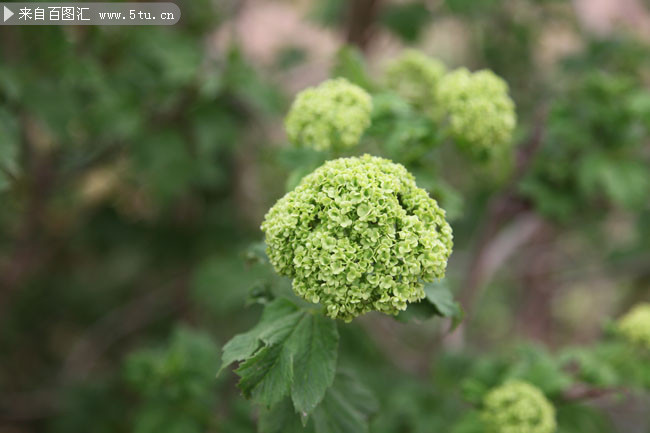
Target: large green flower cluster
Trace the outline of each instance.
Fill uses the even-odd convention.
[[[285,120],[285,126],[289,139],[295,146],[312,148],[316,150],[342,149],[352,147],[358,144],[363,133],[369,127],[372,105],[370,95],[363,89],[342,78],[338,78],[325,81],[317,87],[307,88],[297,95]]]
[[[293,288],[296,294],[308,301],[324,305],[330,317],[348,321],[357,316],[372,310],[393,314],[405,309],[408,303],[424,298],[423,283],[443,277],[452,247],[452,231],[445,219],[445,213],[425,191],[416,186],[414,178],[403,166],[382,158],[365,155],[363,157],[341,158],[328,162],[303,179],[297,188],[280,199],[269,211],[261,227],[266,234],[267,252],[276,272],[293,278]]]
[[[484,406],[482,417],[485,424],[487,433],[553,433],[556,429],[555,410],[553,406],[539,389],[525,382],[519,381],[510,381],[488,392],[483,400]]]
[[[633,343],[646,348],[650,349],[650,303],[641,303],[633,308],[633,309],[621,318],[618,323],[618,329],[623,336]]]
[[[416,107],[433,114],[436,107],[436,92],[439,82],[445,73],[446,69],[445,65],[437,59],[432,58],[417,50],[406,50],[403,54],[387,66],[385,74],[385,79],[387,87],[408,101]]]
[[[507,83],[489,70],[484,70],[472,73],[463,67],[444,76],[441,81],[437,91],[439,104],[448,116],[450,134],[460,148],[473,156],[482,157],[487,157],[508,147],[512,142],[512,134],[516,124],[516,116],[513,100],[509,97]]]

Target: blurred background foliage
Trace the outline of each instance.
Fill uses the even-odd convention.
[[[377,396],[382,411],[370,419],[370,432],[480,432],[476,405],[489,388],[513,377],[538,385],[557,405],[559,432],[650,432],[648,354],[620,343],[608,322],[650,296],[650,45],[650,6],[639,0],[414,1],[410,0],[177,1],[184,17],[175,27],[0,27],[0,432],[249,432],[274,429],[272,414],[259,414],[238,394],[233,373],[215,378],[221,344],[254,324],[271,290],[289,286],[259,261],[260,222],[268,206],[326,158],[323,154],[289,148],[281,123],[295,92],[331,76],[343,76],[373,93],[373,123],[360,150],[387,156],[406,165],[447,210],[456,242],[446,281],[466,310],[465,321],[453,334],[443,319],[403,322],[372,313],[341,329],[340,364],[361,373],[360,381]],[[508,82],[519,120],[514,153],[488,162],[476,162],[443,146],[430,148],[443,140],[434,123],[396,95],[384,91],[381,70],[406,47],[416,47],[453,67],[490,68]],[[377,409],[367,396],[367,405],[347,415],[353,420]]]

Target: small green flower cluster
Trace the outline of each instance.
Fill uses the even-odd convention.
[[[382,158],[365,155],[361,157],[343,158],[329,161],[302,180],[297,188],[280,199],[266,215],[262,228],[266,235],[267,251],[271,262],[278,273],[293,278],[293,288],[297,295],[308,301],[324,305],[328,316],[349,321],[359,315],[372,310],[393,314],[405,309],[408,303],[424,298],[423,283],[443,277],[452,247],[452,234],[444,212],[425,190],[418,188],[413,177],[403,166]]]
[[[484,409],[482,415],[488,433],[553,433],[556,429],[555,410],[553,406],[539,389],[525,382],[519,381],[510,381],[490,391],[484,398]]]
[[[402,55],[388,65],[385,74],[386,86],[412,104],[417,108],[424,110],[434,115],[437,86],[446,71],[445,65],[439,60],[432,58],[417,50],[406,50]]]
[[[317,87],[305,89],[297,95],[285,120],[285,126],[289,139],[295,146],[311,148],[321,151],[333,149],[342,149],[352,147],[358,144],[363,133],[369,127],[372,105],[370,95],[360,87],[342,78],[338,78],[325,81]]]
[[[641,303],[635,307],[618,321],[618,328],[620,333],[632,343],[650,349],[650,303]]]
[[[437,91],[439,105],[448,115],[450,134],[461,149],[476,157],[489,157],[512,144],[512,134],[516,124],[516,116],[513,100],[509,97],[507,83],[489,70],[484,70],[472,73],[463,67],[443,76]]]

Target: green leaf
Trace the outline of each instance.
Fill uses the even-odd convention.
[[[599,153],[585,157],[580,164],[578,170],[580,185],[586,194],[595,197],[603,195],[612,201],[623,206],[633,209],[643,206],[647,203],[647,198],[650,193],[650,172],[645,163],[637,161],[618,160],[604,153]]]
[[[237,335],[232,339],[223,347],[221,368],[217,374],[218,375],[226,368],[234,362],[239,361],[243,361],[254,353],[260,345],[256,328],[246,333]]]
[[[464,316],[464,313],[459,303],[455,301],[451,292],[444,279],[433,283],[426,283],[424,286],[424,290],[428,301],[433,304],[441,316],[453,319],[450,331],[455,329],[462,320]]]
[[[360,382],[348,371],[340,371],[337,376],[335,387],[338,391],[345,395],[355,409],[365,416],[371,415],[379,410],[379,402],[372,392],[364,385]]]
[[[381,17],[381,22],[391,31],[399,37],[408,42],[415,42],[419,37],[421,32],[431,20],[431,13],[425,2],[407,2],[405,3],[387,5]]]
[[[318,2],[314,2],[310,7],[309,18],[318,24],[328,27],[337,27],[345,18],[348,4],[346,0],[323,0]]]
[[[263,240],[261,241],[252,243],[248,248],[245,253],[245,258],[247,263],[251,265],[258,264],[268,264],[269,260],[266,251],[266,244]]]
[[[316,433],[361,433],[368,432],[368,425],[367,421],[362,414],[353,408],[345,395],[335,391],[330,391],[318,411],[314,413],[314,420]]]
[[[309,415],[322,400],[326,391],[332,384],[334,380],[336,369],[337,353],[339,337],[335,321],[319,315],[310,315],[301,321],[294,332],[288,344],[294,358],[294,379],[291,390],[292,398],[296,411],[302,416],[303,420]]]
[[[166,204],[190,190],[197,177],[195,166],[195,161],[188,147],[186,142],[176,130],[170,128],[166,129],[162,128],[154,133],[143,133],[130,149],[132,161],[139,182],[149,188],[155,199],[162,204]]]
[[[513,362],[508,372],[508,376],[522,380],[538,387],[547,395],[558,395],[565,391],[573,383],[573,379],[554,356],[541,346],[529,345],[525,345],[517,349],[517,357],[516,362]]]
[[[223,347],[221,368],[217,374],[219,374],[226,368],[234,362],[238,361],[242,361],[253,355],[262,343],[271,344],[282,339],[300,319],[303,313],[292,303],[285,299],[280,298],[268,304],[263,312],[261,320],[254,328],[247,332],[234,337]]]
[[[292,366],[293,362],[291,353],[282,346],[278,345],[266,346],[260,350],[252,357],[246,360],[235,372],[242,377],[238,385],[245,397],[252,398],[261,404],[266,406],[270,406],[280,401],[287,393],[292,380],[293,374]]]
[[[422,301],[410,303],[404,311],[400,311],[395,318],[398,322],[407,323],[413,321],[416,323],[426,321],[436,316],[439,316],[439,313],[435,306],[426,300],[422,300]]]
[[[19,170],[18,159],[18,126],[15,120],[8,111],[0,108],[0,192],[9,186],[13,176],[17,174]]]
[[[336,368],[337,354],[339,337],[335,321],[309,311],[301,310],[287,299],[279,298],[267,305],[260,321],[254,328],[247,332],[236,336],[224,346],[222,357],[222,369],[236,361],[243,361],[236,372],[241,378],[239,385],[244,395],[266,406],[270,406],[278,402],[291,390],[291,395],[295,408],[306,422],[308,416],[322,400],[326,391],[333,384]]]
[[[611,432],[616,430],[606,415],[602,412],[581,402],[575,403],[570,402],[557,406],[558,433],[588,432],[593,433],[604,433]]]
[[[341,48],[336,55],[335,63],[331,72],[332,77],[342,77],[359,86],[367,90],[371,90],[374,87],[371,79],[366,69],[365,61],[361,52],[355,47],[347,45]]]
[[[344,373],[337,375],[334,385],[328,391],[323,401],[313,413],[313,417],[316,433],[361,433],[368,432],[368,417],[377,410],[378,404],[374,396],[360,383],[353,377]]]
[[[260,412],[258,427],[259,433],[313,433],[313,423],[309,423],[307,426],[303,427],[299,417],[295,412],[290,399],[285,399],[270,408],[263,408]]]

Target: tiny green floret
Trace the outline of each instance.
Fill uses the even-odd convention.
[[[450,134],[460,149],[473,156],[480,157],[489,157],[496,153],[509,147],[512,143],[512,136],[516,123],[516,116],[514,103],[508,94],[508,85],[504,80],[487,69],[472,73],[464,67],[445,75],[442,79],[438,88],[438,99],[440,107],[445,111],[448,117]]]
[[[636,345],[650,349],[650,303],[642,303],[637,305],[633,308],[618,321],[618,330],[627,340]]]
[[[388,65],[385,74],[386,86],[405,99],[417,108],[433,114],[435,112],[437,87],[446,70],[445,66],[442,62],[419,51],[410,49],[404,51],[402,55]]]
[[[556,431],[555,408],[538,388],[523,381],[511,381],[489,391],[484,398],[482,416],[486,429],[486,433],[552,433]]]
[[[299,93],[296,97],[285,120],[285,127],[290,141],[294,146],[312,148],[319,151],[323,151],[332,149],[339,150],[356,146],[359,142],[363,133],[370,126],[372,105],[370,95],[362,88],[342,78],[338,78],[325,81],[317,87],[308,88]]]
[[[447,262],[452,249],[452,231],[445,218],[445,213],[423,189],[418,188],[412,175],[402,166],[386,159],[365,155],[361,157],[343,158],[329,161],[302,180],[296,189],[282,197],[268,212],[262,225],[266,238],[268,256],[277,272],[293,279],[293,289],[297,295],[310,302],[323,304],[328,316],[349,321],[357,316],[373,310],[393,315],[405,309],[407,304],[424,298],[423,282],[431,282],[444,276]]]

